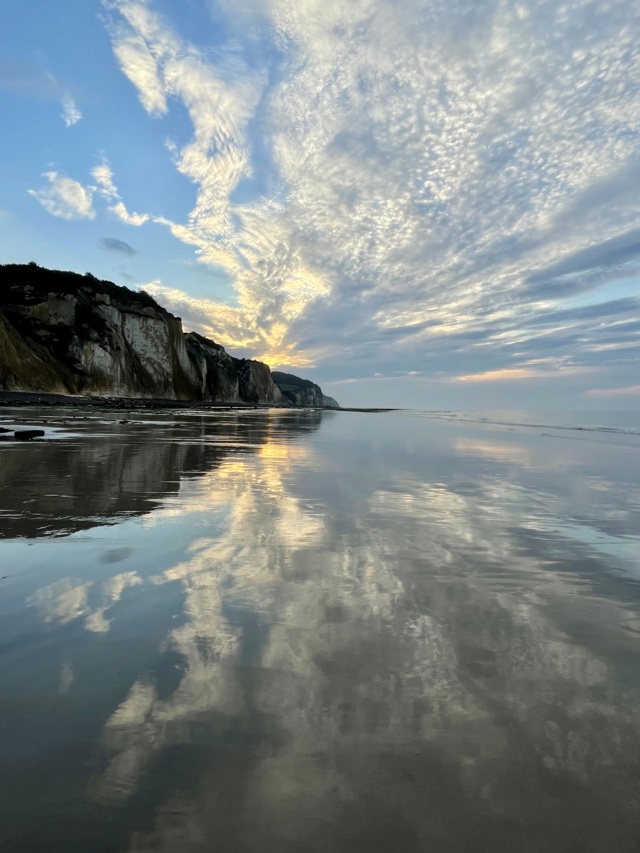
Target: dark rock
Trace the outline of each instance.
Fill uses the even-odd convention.
[[[18,441],[30,441],[37,438],[41,438],[45,436],[45,431],[37,429],[33,429],[31,430],[16,430],[14,433],[14,439]]]

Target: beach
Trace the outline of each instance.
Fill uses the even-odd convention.
[[[246,410],[124,410],[4,406],[0,410],[0,428],[43,429],[43,440],[0,443],[0,848],[19,853],[182,851],[228,853],[463,851],[636,851],[640,828],[640,425],[638,413],[588,413]]]

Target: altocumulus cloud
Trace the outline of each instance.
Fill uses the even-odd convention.
[[[189,140],[168,146],[175,168],[196,186],[195,204],[184,223],[156,215],[175,237],[194,248],[201,262],[223,269],[235,284],[234,304],[190,300],[192,320],[227,344],[245,346],[275,364],[318,363],[327,377],[366,376],[375,371],[391,374],[410,363],[416,371],[465,381],[500,382],[555,373],[573,377],[612,365],[611,343],[626,350],[631,364],[638,356],[638,301],[607,299],[606,286],[640,274],[636,235],[640,220],[638,152],[640,139],[640,6],[624,0],[522,3],[517,0],[350,0],[253,0],[249,5],[217,0],[215,13],[226,17],[227,42],[211,46],[189,42],[172,22],[142,0],[104,0],[115,57],[151,118],[185,108],[192,128]],[[189,300],[189,296],[156,283],[155,294],[174,305]],[[597,315],[564,300],[593,292]]]

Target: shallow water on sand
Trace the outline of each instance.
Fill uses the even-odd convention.
[[[640,826],[640,440],[632,421],[611,418],[579,423],[528,417],[421,413],[219,412],[102,413],[3,409],[0,425],[45,424],[45,442],[0,444],[0,845],[1,851],[241,853],[456,851],[637,851]],[[571,431],[566,426],[604,427]]]

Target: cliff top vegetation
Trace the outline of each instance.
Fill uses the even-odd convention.
[[[41,267],[34,262],[24,264],[0,264],[0,305],[14,300],[17,287],[24,296],[26,286],[32,287],[34,296],[56,293],[64,295],[74,295],[83,288],[87,288],[98,294],[107,295],[125,307],[150,308],[167,316],[173,316],[150,295],[144,291],[135,291],[123,286],[117,285],[110,281],[98,279],[90,273],[81,274],[68,271],[52,270]]]

